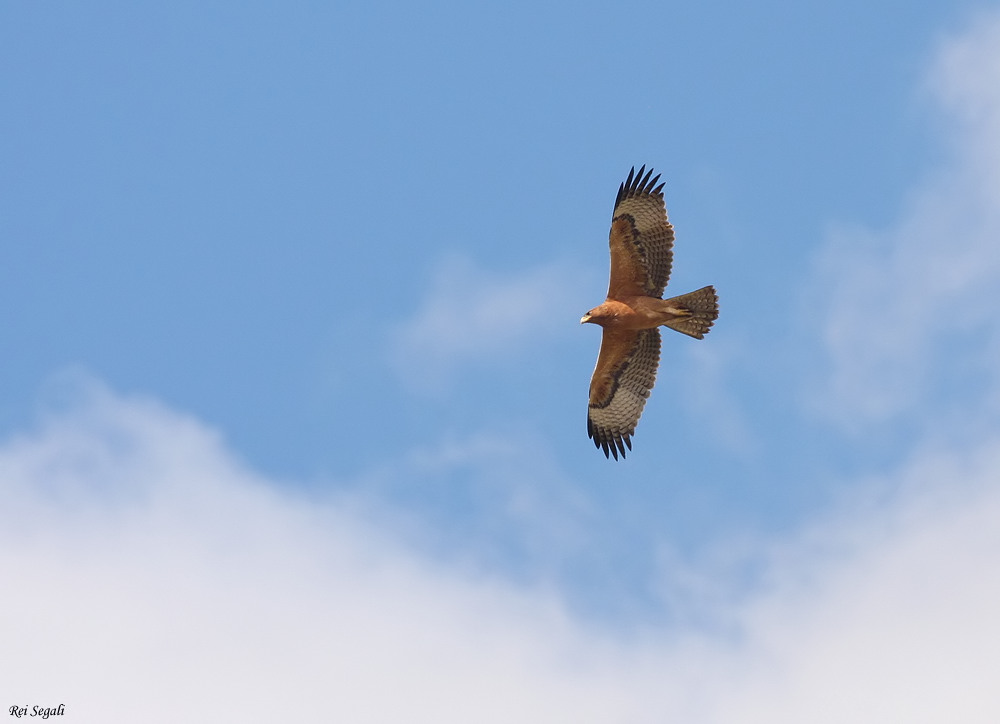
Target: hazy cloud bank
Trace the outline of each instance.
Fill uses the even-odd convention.
[[[458,571],[408,551],[391,533],[335,501],[319,504],[299,500],[240,465],[210,429],[152,402],[117,396],[96,387],[76,407],[48,417],[37,430],[7,441],[0,451],[0,490],[8,523],[0,534],[0,564],[5,612],[0,631],[5,647],[0,674],[12,703],[65,704],[76,721],[261,721],[311,716],[352,721],[642,721],[757,722],[928,720],[993,721],[1000,713],[992,682],[1000,668],[1000,622],[1000,440],[961,455],[948,451],[918,456],[899,475],[871,483],[883,499],[851,502],[828,520],[806,528],[791,539],[757,543],[765,574],[752,592],[702,601],[718,609],[705,614],[729,625],[715,632],[667,626],[623,633],[570,616],[556,591],[519,587],[500,578]],[[710,579],[720,571],[705,569],[692,574]]]

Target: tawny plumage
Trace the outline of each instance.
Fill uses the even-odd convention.
[[[656,185],[660,177],[643,166],[636,175],[634,166],[619,190],[614,209],[609,241],[611,258],[610,281],[606,302],[585,314],[580,323],[599,323],[603,328],[602,344],[590,388],[588,434],[607,457],[624,458],[647,399],[654,384],[659,361],[660,345],[659,326],[665,326],[698,339],[703,338],[718,316],[718,300],[714,288],[709,286],[687,294],[665,300],[661,298],[671,274],[674,233],[666,212],[662,191],[664,184]]]

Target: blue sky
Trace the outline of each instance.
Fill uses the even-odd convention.
[[[1000,713],[979,684],[984,672],[1000,673],[1000,658],[975,644],[1000,637],[989,611],[1000,605],[1000,332],[993,312],[1000,299],[1000,9],[985,2],[845,2],[818,9],[792,3],[426,5],[273,3],[67,6],[4,4],[0,14],[0,346],[0,498],[10,523],[0,535],[0,591],[18,612],[3,631],[16,654],[0,665],[0,706],[63,701],[79,721],[177,720],[179,703],[157,681],[186,693],[207,721],[228,718],[213,702],[231,695],[246,721],[309,702],[349,721],[398,721],[399,711],[369,692],[390,690],[431,721],[591,720],[792,721],[905,719],[914,710],[985,722]],[[607,290],[607,230],[615,191],[633,163],[660,171],[677,240],[671,290],[717,285],[722,316],[704,342],[665,334],[660,375],[626,462],[607,462],[585,435],[586,396],[600,332],[577,321]],[[102,665],[125,683],[112,688],[80,664],[100,640]],[[196,673],[234,671],[206,687]],[[486,717],[479,702],[505,700]]]

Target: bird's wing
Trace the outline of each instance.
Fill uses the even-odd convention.
[[[646,173],[644,165],[636,175],[633,168],[619,190],[614,209],[609,241],[611,258],[611,270],[608,297],[616,300],[628,296],[644,296],[661,297],[669,279],[672,264],[673,228],[668,219],[662,192],[663,184],[656,186],[660,176],[652,177],[652,168]]]
[[[599,358],[591,381],[588,417],[588,433],[597,447],[602,448],[606,456],[613,455],[617,461],[620,453],[624,459],[626,446],[631,449],[630,439],[640,418],[646,401],[655,382],[660,350],[660,337],[658,329],[630,330],[615,330],[604,328]]]

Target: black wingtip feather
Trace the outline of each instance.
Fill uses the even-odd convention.
[[[617,207],[621,200],[631,194],[633,180],[635,173],[634,165],[630,170],[628,177],[620,186],[615,203],[615,207]]]
[[[648,192],[647,186],[651,177],[653,173],[653,169],[651,167],[642,180],[637,183],[637,190],[644,192]]]

